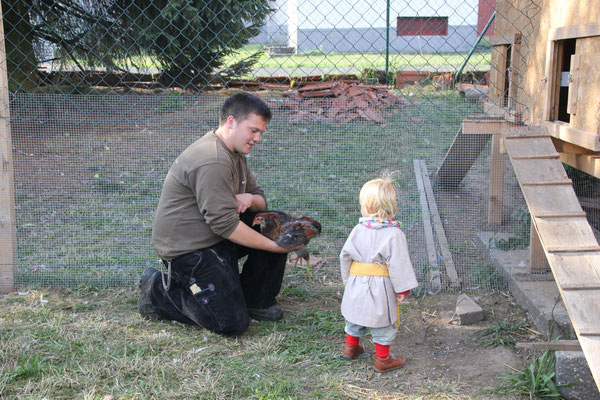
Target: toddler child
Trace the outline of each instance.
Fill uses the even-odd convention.
[[[404,301],[411,289],[417,287],[418,283],[410,260],[406,238],[400,227],[400,222],[392,219],[397,212],[396,192],[390,178],[380,178],[365,183],[360,192],[361,218],[348,237],[340,254],[341,272],[345,287],[341,307],[341,312],[345,319],[346,344],[341,357],[351,360],[364,353],[364,347],[358,341],[369,329],[376,347],[374,369],[380,373],[403,367],[405,360],[403,356],[396,357],[388,350],[396,335],[398,317],[398,303]]]

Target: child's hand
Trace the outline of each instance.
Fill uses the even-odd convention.
[[[400,303],[404,302],[406,300],[407,296],[407,294],[396,293],[397,302]]]

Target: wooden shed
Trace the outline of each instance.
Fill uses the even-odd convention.
[[[548,265],[554,277],[597,386],[600,388],[600,247],[563,167],[563,162],[600,179],[600,2],[596,0],[565,1],[561,0],[496,0],[495,36],[491,38],[492,52],[489,95],[484,104],[485,115],[464,122],[462,131],[474,134],[491,134],[497,144],[492,149],[492,163],[501,161],[500,153],[508,154],[531,214],[532,230],[530,272],[543,272]],[[498,214],[498,194],[490,190],[490,215]],[[493,163],[491,185],[502,179]]]

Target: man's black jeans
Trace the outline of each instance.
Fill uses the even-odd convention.
[[[152,302],[164,318],[197,325],[223,335],[239,335],[247,330],[249,323],[247,308],[265,309],[273,305],[281,287],[287,255],[268,252],[249,248],[225,240],[210,247],[180,256],[171,261],[171,282],[169,290],[165,292],[161,279],[156,279],[152,288]],[[254,213],[246,213],[241,216],[242,221],[249,224]],[[247,255],[240,275],[237,260]]]

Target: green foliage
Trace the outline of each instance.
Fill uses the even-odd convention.
[[[137,67],[132,60],[145,56],[152,58],[154,66],[162,70],[161,81],[164,85],[174,84],[186,88],[194,89],[208,82],[214,70],[222,67],[224,58],[245,45],[250,38],[258,34],[268,15],[273,11],[267,0],[222,1],[218,0],[123,0],[88,2],[70,0],[62,1],[60,7],[51,2],[27,2],[19,0],[9,5],[3,0],[3,9],[8,11],[9,30],[12,34],[10,42],[16,49],[9,49],[9,65],[11,74],[26,73],[37,64],[32,44],[41,39],[56,45],[56,54],[63,62],[74,63],[79,67],[102,66],[110,70]],[[246,60],[246,66],[256,61],[257,57]]]
[[[485,263],[480,265],[473,267],[470,276],[471,281],[477,284],[480,288],[491,289],[498,288],[502,286],[502,277],[499,271],[493,264],[489,263]]]
[[[496,248],[507,251],[506,250],[524,249],[529,245],[530,227],[530,215],[527,208],[519,207],[512,214],[513,219],[516,223],[513,227],[512,231],[513,235],[507,239],[497,239],[494,237],[490,239],[494,244]]]
[[[220,68],[223,64],[222,59],[247,43],[248,39],[257,35],[266,18],[273,10],[269,5],[267,0],[250,0],[231,2],[196,0],[153,0],[149,6],[146,0],[118,0],[109,10],[128,29],[123,32],[125,43],[134,46],[139,54],[146,54],[157,60],[163,71],[161,82],[168,85],[172,83],[191,88],[207,83],[213,70]]]
[[[175,112],[183,110],[185,103],[184,97],[181,92],[169,91],[169,92],[162,102],[156,109],[157,112],[162,113]]]
[[[553,351],[546,350],[540,358],[535,358],[527,368],[521,371],[517,370],[515,374],[503,374],[507,383],[502,385],[502,389],[506,390],[510,393],[528,395],[532,400],[534,397],[551,398],[560,398],[558,387],[574,386],[574,383],[559,385],[555,384],[552,379],[555,374],[556,359]]]
[[[491,327],[479,330],[475,334],[477,343],[485,347],[496,347],[500,345],[515,349],[517,337],[526,333],[525,329],[526,325],[525,323],[513,323],[506,320]]]
[[[21,359],[19,366],[8,374],[15,380],[21,379],[25,380],[32,379],[39,379],[43,375],[48,373],[50,369],[42,359],[38,356],[34,354],[30,357]]]

